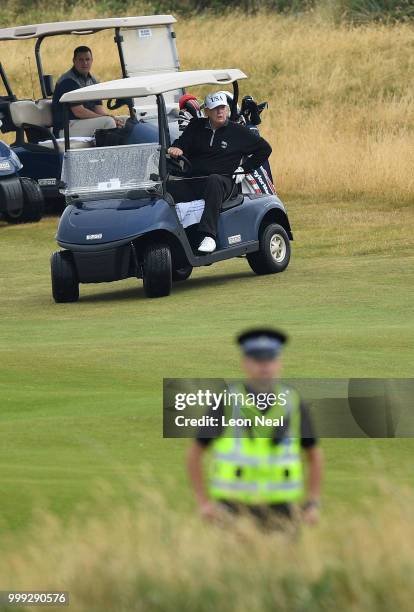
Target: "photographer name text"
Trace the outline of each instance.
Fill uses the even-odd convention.
[[[280,418],[270,418],[262,415],[251,418],[247,417],[231,418],[226,418],[223,414],[221,417],[217,417],[209,415],[205,415],[198,417],[186,417],[183,415],[177,415],[174,420],[177,427],[246,427],[284,427],[284,418],[282,414]]]

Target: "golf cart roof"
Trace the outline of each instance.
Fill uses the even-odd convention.
[[[200,70],[169,73],[161,73],[115,80],[101,83],[79,89],[66,93],[60,98],[60,102],[65,103],[81,102],[96,99],[127,98],[134,98],[160,94],[169,91],[192,86],[208,84],[221,85],[230,84],[237,80],[248,78],[240,69],[217,69],[215,70]]]
[[[96,32],[107,29],[118,28],[132,28],[171,24],[177,21],[172,15],[153,15],[151,16],[144,16],[115,18],[95,19],[74,21],[47,23],[12,27],[0,29],[0,40],[13,40],[37,38],[62,34],[84,34]]]

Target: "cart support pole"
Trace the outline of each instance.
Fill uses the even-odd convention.
[[[159,172],[162,183],[164,196],[166,192],[167,167],[166,166],[166,153],[170,142],[168,124],[166,113],[165,102],[162,94],[158,94],[156,97],[157,103],[158,115],[159,143],[161,148],[160,153]]]
[[[45,85],[42,65],[40,53],[40,47],[44,37],[40,36],[37,40],[35,46],[35,56],[38,73],[41,91],[43,98],[47,98],[46,88]]]
[[[233,85],[233,99],[231,107],[230,119],[231,121],[235,121],[237,117],[237,106],[239,94],[239,89],[238,82],[234,80]]]
[[[70,149],[70,143],[69,126],[69,122],[68,105],[64,104],[63,114],[64,126],[64,131],[65,151],[66,151]]]

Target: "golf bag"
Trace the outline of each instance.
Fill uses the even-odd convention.
[[[246,175],[243,187],[244,192],[271,194],[275,194],[275,189],[269,161],[267,159],[262,165],[251,173]],[[246,128],[251,130],[259,135],[259,130],[257,126],[261,123],[261,113],[268,106],[267,101],[259,104],[250,96],[245,96],[242,101],[240,111],[238,114],[238,121],[246,126]]]
[[[200,104],[196,98],[190,94],[185,94],[180,97],[179,102],[179,112],[178,123],[180,132],[184,130],[193,118],[199,118],[203,117]]]

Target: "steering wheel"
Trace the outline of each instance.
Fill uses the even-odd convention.
[[[108,99],[107,102],[107,108],[112,111],[117,109],[125,105],[130,106],[132,103],[132,99],[128,98],[117,98],[115,99]]]
[[[192,165],[188,158],[183,155],[173,158],[167,153],[167,166],[169,170],[173,173],[177,171],[182,175],[190,172],[192,168]]]

